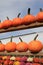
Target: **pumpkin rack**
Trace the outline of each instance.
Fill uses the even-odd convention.
[[[35,21],[37,22],[26,25],[22,25],[15,27],[10,27],[7,29],[0,29],[0,33],[8,32],[21,30],[28,29],[36,28],[39,27],[43,27],[43,22],[39,22]]]
[[[43,27],[43,21],[42,23],[36,22],[37,23],[33,23],[28,25],[24,25],[16,27],[11,27],[7,29],[0,29],[0,33],[12,32],[12,31],[16,32],[14,31],[19,31],[20,32],[21,31],[33,29]],[[6,52],[0,52],[0,56],[1,54],[2,56],[5,55],[9,56],[7,55],[16,56],[30,56],[31,58],[31,56],[35,57],[39,57],[39,58],[43,57],[43,52],[40,52],[36,54],[33,54],[29,52],[20,52],[22,53],[18,52],[8,52],[4,51]],[[20,35],[12,36],[15,37],[16,37],[28,35],[38,33],[34,31],[35,32],[27,33]],[[8,38],[3,38],[3,39],[7,39]],[[7,37],[9,38],[11,37]],[[1,38],[0,40],[2,40]],[[42,31],[43,33],[43,30]],[[40,31],[39,32],[40,34]]]
[[[43,27],[43,21],[42,23],[40,22],[34,22],[36,23],[32,23],[28,25],[23,25],[15,27],[11,27],[7,29],[0,29],[0,34],[3,33],[15,31],[13,32],[18,31],[20,32],[22,29],[22,31],[26,30],[33,29],[41,27]],[[32,55],[34,54],[29,53],[27,54],[27,52],[22,52],[22,54],[17,52],[12,53],[14,52],[10,53],[8,53],[0,52],[0,55],[14,55],[12,54],[16,55]],[[15,36],[12,37],[17,37],[27,35],[34,34],[38,32],[30,32],[32,33],[27,33],[20,35],[19,34]],[[34,55],[38,55],[38,56],[41,55],[43,56],[43,53],[41,52],[37,54]],[[0,39],[0,40],[4,39],[8,39],[7,38],[4,38]],[[10,38],[9,36],[8,38]],[[43,33],[43,30],[42,31]],[[39,32],[40,34],[40,31]]]

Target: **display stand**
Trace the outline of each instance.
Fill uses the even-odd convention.
[[[22,30],[23,31],[28,29],[28,30],[37,28],[42,27],[43,27],[43,23],[41,23],[35,22],[37,23],[33,23],[28,25],[23,25],[16,27],[11,27],[7,29],[0,29],[0,33],[3,33],[16,31],[20,32]],[[38,57],[36,56],[41,57],[43,57],[43,51],[42,51],[38,53],[34,54],[30,52],[8,52],[4,51],[6,52],[0,52],[0,57],[2,55],[3,57],[3,55],[7,56],[5,55],[10,56],[8,55],[15,56],[29,56]],[[32,32],[28,34],[27,33],[20,35],[13,36],[13,37],[17,37],[21,36],[25,35],[23,36],[33,34],[38,33],[35,31],[33,32]],[[10,38],[9,36],[8,38]],[[4,37],[3,39],[5,39]],[[43,30],[42,31],[43,33]],[[39,32],[40,32],[40,31],[39,30]],[[15,34],[16,34],[16,33],[15,32]],[[1,40],[2,40],[2,39],[1,38]]]

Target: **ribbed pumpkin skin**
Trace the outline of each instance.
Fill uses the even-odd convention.
[[[2,27],[2,23],[0,23],[0,29],[4,28]]]
[[[15,18],[11,21],[14,21],[12,23],[13,25],[11,26],[18,26],[22,24],[22,19],[20,18]]]
[[[14,42],[8,42],[5,46],[5,50],[11,52],[15,51],[16,49],[16,43]]]
[[[41,22],[43,22],[43,12],[39,12],[36,16],[36,21]]]
[[[23,24],[29,24],[35,22],[35,16],[34,16],[30,14],[29,16],[29,14],[23,17]]]
[[[5,49],[5,45],[0,43],[0,52],[4,51]]]
[[[28,50],[28,45],[24,42],[19,42],[16,47],[16,49],[17,51],[24,52]]]
[[[12,21],[10,20],[4,20],[2,23],[2,27],[4,28],[8,28],[12,26]]]
[[[37,40],[35,40],[31,41],[28,45],[28,49],[32,52],[38,52],[42,50],[42,43],[41,42]]]

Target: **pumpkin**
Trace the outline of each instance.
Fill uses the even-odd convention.
[[[25,65],[25,62],[20,62],[20,65]]]
[[[21,57],[21,61],[20,59],[21,62],[26,62],[27,61],[27,57],[25,56]]]
[[[28,62],[24,65],[32,65],[32,63]]]
[[[41,22],[43,22],[43,12],[42,8],[40,8],[40,12],[36,15],[36,21]]]
[[[39,63],[40,59],[37,57],[35,58],[33,58],[33,62]]]
[[[40,63],[43,63],[43,58],[40,58]]]
[[[12,26],[12,22],[13,21],[9,20],[8,16],[6,21],[5,19],[2,23],[2,27],[6,29],[7,28],[11,27]]]
[[[14,60],[19,61],[21,60],[21,57],[15,57],[17,58]]]
[[[12,42],[12,38],[11,36],[11,41],[6,44],[5,46],[5,50],[9,52],[12,52],[16,50],[16,43],[14,42]]]
[[[3,42],[0,41],[0,52],[4,51],[5,49],[5,45],[1,43]]]
[[[31,64],[34,65],[40,65],[42,64],[36,63]]]
[[[13,22],[12,21],[12,26],[18,26],[22,24],[22,18],[19,17],[21,13],[19,13],[17,17],[12,20]]]
[[[15,65],[20,65],[20,62],[18,61],[16,61],[12,64]]]
[[[16,47],[16,50],[20,52],[24,52],[28,50],[28,46],[26,42],[23,42],[21,38],[19,36],[19,38],[21,42],[18,43]]]
[[[1,19],[0,21],[0,29],[4,28],[2,26]]]
[[[31,13],[30,15],[30,8],[28,8],[28,14],[23,17],[23,24],[29,24],[35,22],[35,15],[34,17]]]
[[[30,43],[29,41],[28,48],[31,52],[38,52],[42,50],[42,42],[41,42],[38,40],[35,39],[38,37],[38,33],[35,38],[34,37],[34,41],[33,39]]]

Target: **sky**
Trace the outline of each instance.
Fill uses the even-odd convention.
[[[39,12],[39,8],[43,8],[43,0],[0,0],[0,18],[2,21],[6,19],[6,15],[7,16],[11,19],[15,18],[16,16],[17,18],[18,13],[21,12],[21,16],[19,17],[22,17],[26,15],[27,13],[27,9],[30,8],[31,8],[31,14],[35,15]]]
[[[27,15],[27,9],[30,8],[31,8],[31,14],[35,16],[36,16],[39,11],[39,8],[42,8],[43,10],[43,0],[0,0],[0,19],[2,23],[4,19],[5,21],[7,15],[11,20],[16,17],[17,17],[18,13],[21,13],[20,17],[25,17],[23,16]],[[24,34],[24,32],[26,33],[30,32],[28,33],[33,32],[34,32],[38,31],[36,32],[41,31],[43,30],[43,27],[38,29],[33,29],[32,31],[32,29],[25,31],[18,31],[10,33],[6,33],[0,34],[0,39],[6,37],[14,35],[17,35],[19,34],[17,33]],[[17,34],[15,34],[15,33],[16,33]],[[41,37],[41,39],[42,39],[42,38]]]

